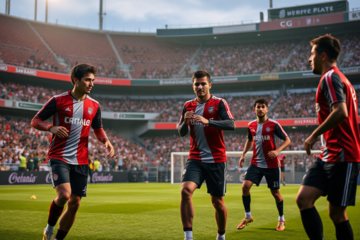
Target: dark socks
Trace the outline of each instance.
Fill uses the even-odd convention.
[[[221,235],[225,234],[225,231],[218,231],[218,234]]]
[[[323,240],[323,227],[321,219],[315,207],[314,207],[300,211],[301,215],[302,222],[305,230],[310,240]]]
[[[58,229],[55,239],[58,240],[63,240],[66,236],[68,232],[60,230],[61,229]]]
[[[63,207],[60,207],[56,205],[54,201],[51,204],[49,212],[48,220],[48,224],[51,226],[55,226],[58,220],[58,219],[61,215],[63,211]]]
[[[186,231],[192,231],[192,227],[187,227],[189,228],[183,228],[184,233]]]
[[[243,203],[245,211],[246,212],[250,212],[250,205],[251,199],[250,195],[246,196],[242,196]]]
[[[352,240],[354,239],[353,232],[352,228],[349,222],[349,220],[335,224],[336,232],[336,236],[337,240]]]
[[[282,201],[278,203],[277,201],[276,203],[279,214],[279,216],[283,216],[283,199]]]

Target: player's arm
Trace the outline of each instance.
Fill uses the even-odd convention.
[[[235,120],[226,101],[222,99],[219,104],[219,115],[221,120],[209,120],[201,116],[197,115],[194,116],[194,121],[197,122],[202,122],[203,124],[207,124],[212,127],[222,130],[235,130]]]
[[[322,82],[320,88],[321,86],[321,91],[324,95],[331,107],[331,112],[324,122],[316,128],[310,136],[306,139],[304,144],[304,148],[309,155],[311,154],[311,150],[317,139],[320,135],[332,129],[341,123],[345,119],[348,117],[348,113],[347,108],[345,101],[345,96],[342,83],[339,76],[335,74],[332,74],[331,77],[325,77]]]
[[[241,158],[239,160],[239,166],[240,168],[243,167],[243,164],[245,160],[245,156],[247,152],[251,149],[251,147],[253,144],[253,138],[249,128],[248,129],[248,138],[244,146],[244,148]]]
[[[283,140],[283,142],[280,147],[275,150],[271,151],[268,152],[268,156],[271,158],[273,158],[277,157],[280,153],[282,151],[292,142],[282,127],[278,124],[275,125],[274,133],[276,136]]]
[[[185,105],[184,105],[181,116],[180,121],[178,127],[178,131],[180,136],[183,137],[187,135],[188,131],[188,126],[190,119],[194,117],[194,113],[191,111],[186,111],[186,109]]]
[[[99,106],[97,110],[97,112],[92,122],[92,125],[91,125],[94,131],[96,137],[100,142],[104,144],[109,153],[109,157],[112,157],[114,154],[114,149],[105,132],[102,125],[101,111]]]
[[[54,126],[50,124],[45,122],[45,120],[46,120],[56,113],[56,101],[55,97],[52,97],[42,108],[35,116],[32,120],[31,122],[31,126],[36,129],[43,131],[49,131],[57,136],[61,138],[64,138],[68,136],[68,131],[65,127],[61,126]]]

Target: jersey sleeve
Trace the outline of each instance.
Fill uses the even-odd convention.
[[[184,118],[186,111],[186,106],[184,105],[181,115],[178,127],[178,131],[179,135],[183,137],[187,135],[188,131],[188,124],[185,123],[185,118]]]
[[[100,105],[97,110],[96,115],[94,117],[91,125],[93,129],[103,128],[101,127],[103,127],[102,123],[101,112]]]
[[[274,134],[278,137],[283,140],[285,140],[288,136],[284,130],[280,125],[281,124],[276,123],[274,131]]]
[[[248,140],[252,141],[253,139],[253,137],[251,133],[250,128],[247,128],[247,136]]]
[[[345,98],[344,94],[343,85],[341,81],[340,76],[336,74],[332,74],[330,75],[325,75],[321,85],[321,91],[326,99],[330,106],[335,103],[340,102],[345,102]]]
[[[47,102],[42,108],[35,116],[43,120],[46,120],[56,113],[56,101],[55,97],[50,98]]]
[[[223,99],[222,99],[219,104],[219,115],[222,120],[227,120],[229,119],[235,121],[235,118],[234,118],[227,102]]]

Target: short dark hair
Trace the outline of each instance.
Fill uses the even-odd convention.
[[[255,100],[254,104],[254,108],[255,108],[257,103],[261,104],[265,104],[267,108],[268,106],[268,101],[267,103],[266,99],[262,98],[259,98]]]
[[[210,75],[207,71],[203,70],[200,70],[196,71],[193,75],[192,80],[193,78],[193,83],[195,79],[200,78],[207,77],[208,81],[209,84],[210,82]]]
[[[328,34],[321,36],[310,41],[311,46],[317,45],[315,50],[320,54],[324,52],[326,53],[328,57],[330,62],[332,63],[336,61],[341,51],[341,45],[339,40],[331,35],[332,34]]]
[[[73,86],[75,83],[74,77],[80,80],[87,74],[90,73],[94,73],[92,74],[97,75],[97,68],[94,66],[88,64],[82,63],[76,65],[71,69],[70,76],[71,74],[71,79]]]

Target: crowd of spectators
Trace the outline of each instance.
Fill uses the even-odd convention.
[[[315,92],[303,93],[292,93],[288,92],[288,93],[281,97],[280,101],[277,104],[272,110],[272,116],[275,118],[297,118],[312,117],[316,117],[315,104]]]

